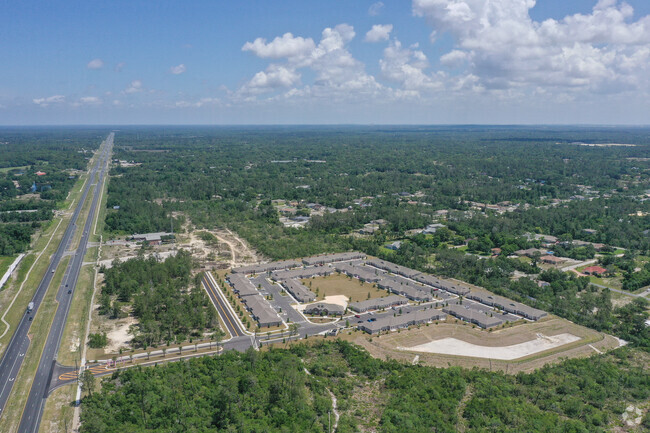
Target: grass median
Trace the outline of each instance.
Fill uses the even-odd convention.
[[[47,293],[34,317],[29,335],[31,340],[30,345],[25,355],[25,359],[15,380],[9,399],[10,404],[6,406],[3,415],[3,421],[0,427],[0,433],[17,432],[25,405],[32,385],[35,374],[41,359],[43,349],[49,334],[56,310],[59,305],[56,301],[56,295],[71,257],[64,257],[61,262],[48,289]]]

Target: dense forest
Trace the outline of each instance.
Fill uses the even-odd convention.
[[[181,342],[193,337],[201,337],[204,330],[214,329],[219,325],[214,310],[198,280],[191,279],[192,259],[190,252],[181,250],[175,255],[159,261],[155,256],[134,258],[121,263],[117,261],[109,268],[102,268],[105,278],[101,291],[99,313],[114,319],[124,317],[129,310],[138,321],[134,330],[133,341],[134,346],[145,348],[163,343]]]
[[[0,255],[11,255],[25,251],[29,248],[32,235],[44,224],[54,218],[53,210],[60,206],[77,180],[80,171],[85,171],[90,157],[107,133],[105,129],[85,128],[13,128],[2,127],[0,131],[0,207]]]
[[[621,415],[628,405],[644,403],[650,396],[650,377],[640,365],[647,364],[649,355],[626,348],[585,359],[570,360],[529,373],[510,375],[474,369],[451,368],[441,369],[374,359],[365,351],[344,341],[295,345],[290,349],[273,349],[262,352],[251,350],[245,353],[227,352],[218,357],[204,357],[153,368],[130,368],[103,380],[101,390],[84,397],[81,431],[90,433],[137,432],[326,432],[333,407],[329,391],[336,396],[340,417],[336,432],[343,433],[362,431],[395,432],[503,432],[604,432],[621,423]],[[644,427],[650,428],[650,417],[647,413],[642,422]]]
[[[168,229],[171,210],[186,211],[197,226],[229,225],[245,233],[257,248],[274,259],[297,255],[306,236],[321,249],[334,247],[327,235],[349,232],[376,218],[389,220],[388,231],[399,234],[429,223],[437,210],[458,211],[462,219],[472,218],[471,202],[520,204],[519,211],[491,217],[480,224],[470,221],[475,234],[493,233],[495,225],[516,234],[533,231],[557,235],[570,234],[573,238],[648,251],[649,216],[631,217],[632,212],[650,212],[650,202],[638,199],[650,188],[650,161],[644,158],[650,145],[650,135],[646,129],[619,129],[447,128],[201,128],[126,129],[116,136],[116,157],[142,165],[115,167],[110,185],[107,224],[111,232],[124,234]],[[319,204],[344,211],[313,218],[306,235],[287,246],[285,239],[294,236],[279,224],[266,203],[278,199]],[[586,147],[573,142],[635,142],[636,147]],[[278,242],[258,240],[258,233],[277,232]],[[597,229],[596,235],[588,235],[583,229]],[[553,200],[565,200],[561,206],[551,205]]]

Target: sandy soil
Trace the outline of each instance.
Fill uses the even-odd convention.
[[[330,296],[326,296],[322,301],[316,301],[321,302],[332,304],[339,305],[345,308],[347,308],[348,303],[349,299],[343,295],[334,295]],[[305,308],[313,303],[308,304],[294,304],[294,308],[302,312]]]
[[[108,340],[108,344],[104,350],[107,353],[115,353],[119,351],[119,348],[127,346],[132,337],[129,333],[130,326],[137,323],[136,319],[128,316],[126,319],[120,320],[120,323],[107,333]]]
[[[368,350],[372,356],[382,359],[394,359],[410,363],[416,353],[420,356],[420,364],[438,367],[459,366],[467,368],[477,367],[513,373],[520,371],[530,371],[550,363],[556,363],[566,358],[585,357],[597,354],[594,348],[604,353],[619,346],[619,342],[611,336],[597,332],[552,315],[540,321],[533,323],[528,322],[487,331],[453,320],[412,328],[408,331],[394,332],[378,336],[371,336],[360,331],[345,333],[339,337],[358,344]],[[503,360],[488,358],[468,357],[429,352],[415,352],[396,348],[409,348],[434,342],[446,338],[453,338],[478,346],[500,347],[520,344],[536,340],[539,334],[550,336],[556,336],[565,333],[580,337],[578,341],[515,360]]]
[[[470,343],[454,338],[445,338],[420,345],[406,348],[402,347],[397,348],[401,350],[443,354],[503,360],[513,360],[558,347],[580,340],[580,337],[568,333],[565,333],[553,336],[546,336],[539,333],[537,338],[526,342],[507,346],[496,347],[484,346]]]

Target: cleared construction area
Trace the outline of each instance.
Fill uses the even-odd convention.
[[[563,333],[553,336],[546,336],[542,334],[538,334],[537,338],[522,343],[505,346],[484,346],[479,344],[475,344],[454,338],[446,338],[415,346],[406,348],[402,347],[398,347],[399,350],[442,354],[492,359],[503,360],[514,360],[559,347],[579,340],[581,338],[569,333]]]

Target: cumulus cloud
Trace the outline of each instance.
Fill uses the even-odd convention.
[[[373,25],[371,29],[366,33],[365,38],[365,42],[374,42],[387,41],[393,29],[393,25],[391,24],[381,25]]]
[[[176,66],[173,66],[170,68],[170,72],[175,75],[178,75],[184,73],[186,70],[186,68],[184,64],[180,64]]]
[[[429,76],[425,71],[429,66],[427,57],[423,52],[417,49],[417,45],[404,49],[399,41],[395,40],[390,43],[388,47],[384,50],[384,57],[380,61],[380,67],[383,75],[388,79],[401,85],[402,89],[418,92],[424,90],[439,90],[444,87],[442,74],[434,77]]]
[[[46,107],[52,104],[59,104],[65,102],[65,96],[61,95],[53,95],[53,96],[42,98],[37,98],[33,99],[33,103],[42,107]]]
[[[265,71],[261,71],[255,74],[253,78],[246,84],[246,90],[253,93],[257,93],[272,90],[279,88],[288,88],[298,84],[300,81],[300,75],[294,68],[277,65],[270,65]]]
[[[380,14],[384,7],[384,3],[380,1],[375,3],[374,3],[370,6],[368,10],[368,14],[371,16],[376,16]]]
[[[306,54],[312,51],[315,47],[314,41],[310,38],[294,37],[292,33],[285,33],[282,37],[277,37],[268,43],[265,38],[258,38],[251,42],[246,42],[242,48],[243,51],[249,51],[262,58],[267,58],[278,59],[288,57],[294,57]]]
[[[87,63],[87,68],[90,69],[101,69],[104,65],[104,63],[102,59],[96,58]]]
[[[119,62],[115,67],[115,71],[117,72],[121,72],[126,65],[126,63],[124,62]]]
[[[124,93],[129,94],[138,93],[143,91],[143,85],[141,81],[139,80],[133,80],[130,84],[124,91]]]
[[[437,33],[447,32],[454,37],[456,45],[453,50],[441,57],[441,63],[446,66],[457,67],[465,65],[465,72],[476,84],[492,89],[506,89],[548,87],[576,91],[582,90],[608,92],[648,86],[650,50],[650,15],[633,21],[633,7],[615,0],[600,0],[589,14],[573,14],[559,20],[549,19],[539,22],[532,19],[529,12],[536,4],[536,0],[413,0],[414,14],[425,18]]]
[[[353,26],[346,24],[340,24],[332,28],[324,28],[318,45],[311,39],[296,37],[289,33],[275,39],[269,43],[260,38],[244,45],[243,49],[252,52],[262,58],[284,59],[285,63],[272,63],[266,69],[255,74],[252,79],[243,85],[239,90],[240,95],[248,97],[252,94],[284,89],[292,96],[301,95],[306,96],[343,94],[351,91],[362,92],[372,92],[380,87],[373,77],[365,73],[365,65],[353,57],[348,48],[348,44],[356,35]],[[307,68],[315,74],[314,84],[298,90],[294,88],[300,83],[302,68]]]

